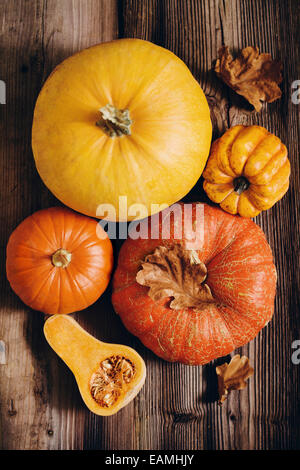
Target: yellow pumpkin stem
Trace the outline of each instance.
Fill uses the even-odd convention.
[[[65,249],[61,248],[60,247],[52,256],[52,264],[56,267],[66,268],[69,264],[71,260],[72,256],[72,254]]]
[[[99,110],[102,116],[100,120],[96,122],[96,125],[100,127],[109,137],[121,137],[124,135],[130,135],[131,133],[130,127],[132,123],[128,109],[121,110],[110,104],[108,104]]]

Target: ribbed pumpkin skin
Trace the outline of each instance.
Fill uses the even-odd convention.
[[[262,230],[252,220],[230,215],[219,209],[204,204],[204,243],[202,249],[197,251],[200,260],[206,265],[208,273],[206,282],[210,288],[215,299],[215,303],[198,312],[190,308],[179,310],[172,310],[169,306],[170,297],[160,302],[153,301],[148,295],[149,288],[136,283],[136,275],[145,256],[153,252],[157,246],[173,246],[174,238],[167,241],[161,238],[161,224],[159,239],[137,240],[127,239],[120,250],[117,270],[114,275],[112,300],[115,310],[120,316],[127,329],[136,336],[157,355],[168,361],[178,361],[190,365],[204,364],[214,359],[225,355],[253,339],[272,317],[274,308],[274,301],[276,286],[276,270],[273,262],[272,253]],[[193,203],[193,219],[195,216],[195,208],[197,203]]]
[[[112,269],[113,263],[113,257],[112,244],[105,232],[98,225],[97,221],[76,213],[68,209],[59,207],[54,207],[48,209],[40,210],[27,218],[12,232],[7,245],[7,254],[6,267],[7,277],[14,292],[31,308],[49,314],[69,313],[84,309],[97,300],[107,287]],[[52,255],[61,248],[68,250],[73,255],[67,268],[57,267],[52,264]],[[103,239],[97,238],[96,229],[102,233]]]
[[[91,47],[65,60],[52,73],[46,82],[39,96],[35,107],[32,134],[32,146],[37,169],[44,182],[54,195],[66,205],[89,216],[98,217],[97,208],[99,204],[111,204],[118,210],[119,196],[127,196],[128,206],[138,203],[145,205],[149,214],[157,212],[160,208],[151,208],[151,204],[171,204],[181,199],[194,185],[202,173],[209,153],[212,131],[209,108],[203,91],[184,63],[171,52],[149,42],[137,39],[123,39]],[[99,108],[111,104],[120,109],[128,109],[132,120],[131,135],[111,138],[96,124],[100,117]],[[127,220],[131,220],[136,216],[131,214]],[[123,220],[127,218],[117,214]]]
[[[280,139],[260,126],[247,126],[239,125],[231,128],[220,138],[213,143],[207,165],[203,173],[204,179],[203,187],[210,199],[214,202],[219,203],[221,208],[232,214],[238,214],[244,217],[255,217],[262,211],[270,208],[283,197],[289,187],[290,166],[287,149]],[[235,187],[235,182],[239,177],[246,178],[249,187],[239,194]]]

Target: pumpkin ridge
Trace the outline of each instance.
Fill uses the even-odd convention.
[[[225,351],[223,348],[222,355],[224,356],[231,353],[233,351],[238,347],[236,342],[233,337],[231,330],[228,327],[223,317],[222,318],[223,324],[226,329],[227,332],[231,342],[231,346],[226,348]],[[212,361],[214,358],[215,357],[212,357]]]
[[[241,307],[235,300],[234,304],[231,300],[236,298],[233,293],[227,294],[225,299],[216,293],[214,288],[212,285],[212,292],[214,292],[215,299],[217,300],[217,303],[220,308],[224,307],[225,308],[233,309],[233,308],[237,311],[242,315],[250,318],[253,314],[250,310],[245,311],[245,302]],[[251,301],[252,295],[240,294],[245,301],[249,308],[253,309],[257,312],[263,313],[262,308],[257,306],[253,307],[253,302]],[[271,274],[275,277],[275,283],[277,279],[276,271]],[[270,267],[273,266],[270,262]],[[229,278],[230,283],[232,278]],[[259,303],[261,304],[261,298]],[[224,277],[224,282],[226,279]]]
[[[67,242],[68,241],[64,240],[63,239],[62,233],[63,235],[65,232],[66,221],[65,212],[60,213],[61,216],[60,221],[62,225],[62,229],[60,235],[60,241],[61,245],[57,247],[60,248],[65,248],[65,246],[64,246]]]
[[[99,162],[101,161],[102,174],[106,176],[107,173],[112,167],[111,163],[113,162],[113,150],[118,141],[104,137],[103,145],[98,147],[97,145],[97,149],[99,154],[98,159],[99,157]],[[104,159],[102,154],[106,148],[107,147],[108,147],[107,151],[105,153],[105,157]]]
[[[251,201],[253,197],[256,197],[257,199],[257,204],[258,204],[260,199],[263,198],[263,199],[268,201],[268,208],[273,207],[275,203],[282,198],[288,190],[289,188],[289,180],[287,180],[280,189],[276,197],[275,198],[265,196],[265,197],[261,197],[256,194],[252,192],[251,192],[249,197],[250,197]]]
[[[249,329],[249,325],[252,327],[250,328],[253,332],[253,337],[255,337],[257,333],[261,330],[261,328],[265,326],[266,322],[260,320],[259,321],[260,317],[254,316],[252,312],[246,311],[246,312],[239,309],[235,306],[231,306],[223,304],[220,304],[219,308],[221,309],[221,313],[222,317],[226,323],[227,325],[227,321],[225,317],[226,316],[222,310],[222,308],[229,309],[227,310],[232,311],[234,309],[238,312],[239,316],[239,318],[244,325],[248,326],[248,331]],[[237,343],[235,339],[234,343],[235,345],[234,349],[246,343]],[[231,331],[231,329],[229,326],[228,330]]]
[[[238,202],[238,212],[239,214],[243,207],[246,203],[249,211],[251,210],[251,217],[255,217],[261,212],[262,208],[261,204],[259,203],[259,199],[263,199],[263,197],[262,196],[258,197],[258,195],[254,193],[254,190],[249,187],[249,189],[243,194],[241,196]]]
[[[248,181],[249,179],[250,183],[255,185],[255,183],[251,183],[251,178],[256,177],[259,173],[263,173],[265,171],[266,167],[268,167],[274,158],[279,155],[279,157],[281,153],[283,158],[282,164],[278,167],[276,172],[274,174],[271,179],[275,176],[278,171],[283,167],[287,160],[287,151],[283,151],[285,150],[282,148],[281,148],[275,152],[276,153],[271,154],[270,159],[265,162],[264,166],[259,169],[255,174],[250,174],[252,175],[248,176]],[[267,184],[269,183],[263,183],[263,185]]]
[[[276,193],[279,192],[282,187],[289,181],[290,173],[290,164],[288,158],[284,163],[281,168],[278,169],[278,172],[275,173],[272,178],[268,183],[259,185],[257,184],[252,184],[252,187],[256,189],[258,191],[258,195],[262,193],[259,193],[259,189],[264,188],[268,188],[272,187],[272,184],[274,184],[274,179],[276,182],[276,178],[278,178],[278,174],[283,170],[286,168],[288,170],[285,172],[284,179],[274,188],[276,189]],[[273,191],[266,196],[270,197],[273,195]]]
[[[88,257],[94,257],[94,255],[92,254],[90,254],[90,252],[93,248],[97,248],[98,246],[97,242],[92,242],[88,245],[85,244],[85,241],[83,241],[76,249],[71,252],[75,253],[80,249],[82,249],[86,251],[85,256]]]
[[[47,241],[47,245],[52,248],[53,247],[55,247],[55,245],[53,245],[53,241],[50,240],[41,228],[35,219],[33,214],[32,219],[33,223],[38,230],[38,232],[42,234],[44,239]],[[55,248],[54,249],[55,251]]]
[[[58,242],[60,243],[57,248],[59,249],[61,248],[65,248],[65,246],[63,246],[66,242],[63,238],[62,234],[66,233],[65,232],[66,220],[66,212],[62,210],[58,210],[57,212],[56,210],[56,216],[59,221],[61,225],[61,231],[59,235],[59,239]],[[55,234],[55,236],[57,239],[56,235],[56,231]],[[69,213],[68,214],[69,216]]]
[[[176,326],[179,322],[180,315],[182,314],[182,310],[177,310],[176,313],[176,317],[174,321],[173,320],[173,316],[171,321],[169,321],[165,321],[165,327],[162,332],[158,337],[159,344],[162,350],[169,353],[170,349],[170,344],[173,345],[174,339],[174,335]],[[164,348],[162,345],[161,339],[165,339],[168,338],[166,347]],[[171,335],[166,335],[166,331],[170,328],[171,328]],[[166,315],[169,313],[167,310]],[[171,322],[173,323],[170,325]]]
[[[168,314],[169,312],[165,309],[164,308],[162,317],[161,318],[162,321],[153,323],[150,328],[140,334],[141,338],[145,338],[144,339],[146,342],[148,338],[149,339],[155,330],[157,332],[156,339],[157,339],[157,343],[162,351],[165,352],[165,350],[162,346],[160,342],[161,332],[163,322],[165,318]],[[164,330],[166,330],[168,326],[168,324],[167,323]]]
[[[71,269],[74,277],[73,279],[75,284],[76,284],[77,289],[81,291],[82,297],[83,295],[85,302],[86,300],[86,299],[83,291],[79,284],[77,278],[76,280],[76,275],[79,274],[85,278],[88,282],[88,284],[92,284],[93,283],[93,279],[92,279],[86,275],[86,273],[82,271],[77,267],[79,266],[74,266],[74,264],[73,264]],[[70,276],[70,274],[71,273],[67,272],[68,276]],[[71,280],[70,278],[69,280]]]
[[[62,282],[63,278],[67,278],[68,276],[68,270],[64,271],[61,269],[59,269],[57,273],[56,271],[56,276],[58,288],[59,295],[58,296],[58,302],[56,312],[52,312],[55,313],[59,312],[63,303],[62,302],[63,298],[62,287],[66,288],[65,287],[65,284]]]
[[[71,234],[71,239],[74,234],[75,222],[78,219],[71,217],[71,213],[63,211],[61,219],[63,224],[62,229],[62,231],[60,227],[59,233],[60,237],[61,248],[68,248],[72,253],[73,251],[73,246],[72,249],[69,245],[69,239],[70,238],[66,239],[66,233]]]
[[[87,237],[86,232],[86,230],[90,223],[90,219],[87,219],[84,224],[82,224],[81,228],[78,232],[76,229],[76,235],[74,235],[74,228],[71,228],[70,231],[71,235],[70,239],[66,240],[67,239],[64,240],[68,246],[68,250],[69,248],[72,252],[76,252],[79,247],[90,237],[90,233]],[[81,240],[79,245],[77,245],[78,241],[78,238],[79,240],[83,234],[84,236],[83,240]],[[71,245],[69,245],[70,241],[69,241],[71,238]],[[96,228],[95,231],[96,233]]]
[[[186,313],[186,309],[183,309],[178,312],[181,312],[183,318],[185,318],[185,324],[183,325],[182,332],[183,338],[187,337],[186,336],[186,332],[188,327],[188,316]],[[179,361],[184,359],[184,348],[185,346],[184,341],[181,341],[181,346],[179,352],[178,350],[177,359]]]
[[[275,153],[273,154],[271,159],[267,162],[266,163],[264,167],[259,170],[259,172],[254,175],[252,175],[248,176],[248,180],[250,181],[251,185],[256,186],[266,185],[270,184],[272,180],[278,173],[283,167],[286,163],[288,159],[287,148],[282,144],[281,148]],[[258,178],[259,178],[260,175],[265,173],[271,166],[271,175],[269,179],[270,180],[265,181],[262,183],[258,183],[254,180]],[[275,165],[275,172],[274,169],[274,165],[272,170],[272,164],[278,157],[282,157],[279,162],[280,163],[279,165]]]
[[[30,298],[30,303],[34,302],[40,294],[45,285],[49,282],[49,279],[52,275],[52,279],[55,276],[54,271],[54,266],[53,269],[50,269],[47,276],[41,283],[38,290],[37,291],[34,296]],[[53,282],[52,280],[51,284]]]
[[[226,330],[227,336],[231,343],[230,347],[227,347],[227,349],[228,353],[234,350],[235,348],[235,342],[232,336],[232,334],[230,330],[227,326],[227,324],[222,313],[217,310],[217,312],[219,319],[222,323],[222,329],[219,324],[218,327],[218,329],[223,331]],[[226,351],[225,354],[222,351],[222,354],[226,355]],[[223,333],[223,338],[224,338],[224,334]],[[219,309],[219,305],[218,303],[218,307]],[[213,338],[212,339],[213,341]]]
[[[161,341],[162,340],[166,337],[169,338],[166,335],[166,333],[170,327],[170,322],[168,319],[170,313],[168,309],[166,308],[165,307],[163,316],[161,319],[160,324],[160,328],[156,331],[158,332],[157,339],[160,347],[162,351],[167,352],[170,356],[170,350],[169,346],[170,342],[168,338],[167,342],[167,346],[164,348]],[[176,312],[178,316],[178,311],[176,311]]]
[[[235,221],[231,221],[231,224],[229,228],[228,223],[228,222],[227,218],[223,218],[223,219],[216,232],[214,238],[214,243],[215,245],[217,239],[217,243],[219,242],[220,234],[222,235],[224,232],[225,227],[227,232],[232,232],[232,237],[230,241],[226,246],[219,250],[219,246],[216,246],[214,250],[206,260],[206,264],[207,270],[209,269],[209,265],[215,257],[231,246],[242,231],[242,228],[238,229],[233,226],[235,225]],[[236,231],[233,232],[234,227]]]
[[[143,181],[143,178],[140,166],[139,167],[138,161],[131,152],[124,152],[124,145],[126,144],[119,140],[119,149],[122,157],[126,163],[127,169],[129,170],[129,174],[133,174],[135,177],[135,194],[138,193],[138,198],[139,204],[147,205],[147,200],[145,196],[145,188],[142,189],[139,183],[141,181]]]
[[[50,298],[52,304],[53,302],[53,294],[51,294],[51,290],[55,281],[55,274],[52,279],[51,283],[46,283],[45,285],[46,289],[42,291],[44,292],[43,293],[40,305],[39,306],[39,310],[42,311],[45,309],[45,306],[50,295]],[[56,298],[55,297],[56,305],[56,309],[59,304],[59,300],[58,303]],[[50,309],[52,310],[52,314],[55,310],[55,309]]]
[[[37,252],[37,253],[41,254],[40,259],[36,258],[36,262],[37,260],[39,263],[47,260],[49,260],[49,256],[51,259],[51,254],[48,255],[44,253],[41,251],[36,250]],[[15,256],[15,260],[23,260],[32,261],[32,256],[28,255],[28,256],[21,254]],[[22,272],[31,271],[32,269],[36,269],[33,267],[29,267],[31,268],[22,269]],[[41,265],[44,264],[46,263],[41,263]]]
[[[161,161],[154,156],[150,154],[147,146],[145,145],[146,141],[141,135],[132,135],[130,140],[131,144],[131,145],[135,146],[136,151],[140,152],[138,153],[140,154],[144,154],[144,160],[153,164],[153,160],[159,169],[168,169],[167,165],[163,165]]]
[[[81,161],[80,163],[82,153],[84,152],[87,157],[91,157],[91,155],[96,155],[97,153],[97,161],[101,162],[102,164],[103,158],[101,160],[98,156],[104,149],[108,142],[113,142],[113,139],[109,139],[105,134],[103,135],[100,134],[99,138],[91,137],[90,139],[91,143],[88,149],[87,148],[87,143],[88,141],[83,142],[81,146],[77,148],[76,154],[72,154],[71,159],[69,163],[74,165],[76,162],[80,168],[81,164]]]
[[[245,171],[250,176],[254,176],[262,171],[266,164],[270,163],[276,154],[282,150],[282,144],[279,138],[272,134],[268,132],[255,148],[251,152],[247,161],[247,165],[250,167],[250,171]],[[261,166],[253,172],[253,167],[251,172],[251,164],[253,166],[253,161],[250,161],[253,159],[253,153],[255,157],[262,156],[267,157],[264,163],[259,160],[255,163],[264,164]],[[266,143],[268,144],[268,150],[265,149]],[[258,159],[254,159],[254,163],[256,161]],[[272,147],[276,145],[275,149]]]
[[[36,246],[27,245],[26,242],[27,241],[24,241],[17,244],[19,245],[17,246],[22,247],[28,250],[33,251],[37,253],[43,255],[41,256],[45,256],[45,251],[42,250],[37,248]],[[21,257],[23,258],[23,254]],[[50,257],[50,252],[49,255]]]
[[[147,335],[149,333],[153,330],[154,327],[156,322],[153,321],[153,317],[152,314],[156,307],[156,303],[154,302],[152,302],[150,306],[151,308],[151,310],[149,314],[149,317],[151,317],[152,321],[148,328],[145,328],[143,324],[143,326],[142,332],[136,328],[136,332],[134,333],[138,334],[138,333]]]
[[[52,227],[52,236],[54,240],[54,245],[58,247],[59,247],[59,243],[58,241],[55,227],[52,215],[52,210],[49,214],[48,212],[48,218],[47,216],[48,225],[50,221],[50,223]]]
[[[213,188],[214,192],[214,195],[210,194],[211,199],[214,202],[221,204],[234,190],[234,186],[233,186],[232,182],[228,183],[216,183],[210,182],[207,178],[203,183],[203,187],[205,191],[206,191],[208,195],[210,193],[209,188]],[[225,189],[226,191],[227,192],[224,191],[222,199],[220,196],[220,192]],[[217,198],[216,197],[216,193],[218,193]]]
[[[139,88],[135,93],[134,96],[132,96],[125,106],[127,110],[128,108],[129,110],[130,106],[134,113],[134,111],[135,107],[131,104],[135,102],[139,102],[141,94],[148,97],[151,92],[152,91],[156,89],[155,83],[160,81],[163,74],[167,68],[168,66],[173,65],[173,61],[172,60],[168,58],[168,60],[165,64],[159,71],[155,78],[155,80],[154,81],[152,76],[146,81],[144,83],[142,81]],[[175,54],[171,53],[173,55],[180,61],[180,60]],[[186,67],[186,66],[183,61],[181,61],[184,66]],[[172,51],[167,51],[170,52]]]
[[[184,363],[185,359],[184,355],[185,356],[184,352],[186,351],[186,343],[188,339],[187,333],[189,326],[188,318],[189,318],[187,314],[186,317],[186,322],[184,330],[182,332],[184,340],[181,343],[181,348],[179,354],[178,352],[178,356],[177,360],[181,361],[180,360]],[[200,330],[200,326],[198,321],[196,324],[196,333]]]
[[[236,173],[231,166],[230,158],[229,157],[231,153],[232,149],[232,147],[237,138],[243,131],[244,130],[243,127],[242,127],[234,138],[234,139],[227,148],[226,151],[227,151],[226,155],[226,159],[231,170],[233,174],[237,176]],[[223,166],[219,158],[218,159],[219,155],[217,152],[217,160],[219,168],[224,174],[228,176],[233,176],[229,174],[228,174],[224,167]]]
[[[14,280],[14,289],[13,289],[19,296],[22,291],[23,284],[22,275],[28,271],[29,275],[31,271],[30,269],[22,271],[24,270],[12,271],[8,266],[7,269],[7,277],[10,283],[13,276]],[[28,295],[24,301],[24,303],[28,306],[31,302],[32,297],[31,295],[29,299]],[[48,279],[51,273],[49,272],[48,268],[43,269],[43,273],[48,273]],[[43,287],[42,285],[42,287],[38,289],[37,294],[34,295],[33,299],[37,298],[36,297],[40,292]],[[36,273],[36,269],[34,272]]]
[[[235,137],[233,141],[230,145],[228,149],[228,155],[229,153],[228,159],[229,165],[233,173],[237,176],[239,176],[236,171],[232,168],[232,164],[230,156],[232,155],[232,152],[233,146],[238,139],[245,130],[247,130],[247,128],[244,128],[242,127],[239,132]],[[242,168],[241,175],[243,171],[243,169]]]
[[[124,290],[125,290],[130,287],[132,287],[135,283],[136,285],[136,281],[134,279],[133,281],[127,284],[121,284],[123,285],[118,287],[113,291],[116,293],[120,293]]]
[[[259,146],[265,139],[269,134],[269,132],[266,133],[266,134],[261,137],[261,138],[255,146],[251,151],[246,160],[243,166],[243,168],[241,174],[242,175],[244,175],[244,170],[246,165],[248,161],[251,156]],[[249,181],[247,177],[245,178]]]
[[[64,275],[65,279],[62,281],[65,282],[67,278],[71,292],[72,291],[73,293],[76,287],[76,291],[77,295],[79,293],[83,300],[82,306],[83,305],[82,309],[89,305],[90,302],[88,302],[84,289],[79,285],[75,275],[74,275],[71,280],[71,276],[69,270],[65,270],[61,275]],[[85,276],[89,281],[89,285],[93,282]],[[60,294],[62,294],[62,289],[60,289]],[[74,266],[73,269],[74,271]],[[61,278],[60,281],[62,280]]]
[[[34,266],[23,269],[24,268],[16,270],[16,268],[14,268],[14,271],[17,275],[22,274],[26,274],[26,273],[30,274],[31,272],[36,270],[36,266]],[[41,264],[40,263],[38,267],[40,270],[43,266],[45,272],[49,271],[52,268],[54,268],[50,260],[51,259],[49,256],[49,265],[45,263]],[[24,258],[21,255],[19,258],[20,260]],[[16,257],[15,259],[17,259]]]
[[[243,228],[241,225],[241,229],[239,232],[235,233],[232,239],[228,245],[215,256],[216,257],[218,256],[225,251],[229,249],[232,249],[233,244],[240,241],[238,237],[242,237],[246,234],[247,235],[254,233],[259,233],[262,238],[262,242],[266,242],[264,234],[261,228],[257,226],[255,226],[253,222],[248,219],[244,219],[243,222],[247,222]],[[271,249],[269,248],[268,250],[273,260]],[[257,244],[256,241],[250,244],[252,244],[252,246]],[[248,241],[246,239],[245,241],[247,246]],[[211,262],[213,261],[212,259]]]

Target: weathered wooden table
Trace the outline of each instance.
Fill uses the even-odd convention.
[[[1,273],[0,338],[6,345],[6,364],[0,364],[0,442],[3,449],[219,449],[291,449],[300,447],[300,366],[292,362],[292,342],[300,338],[300,314],[297,293],[299,274],[299,133],[299,106],[291,100],[292,82],[300,78],[297,36],[299,12],[297,0],[99,0],[0,0],[0,77],[7,85],[6,105],[0,105],[1,155],[0,187],[1,195],[0,223]],[[107,341],[122,342],[136,348],[145,358],[148,369],[148,378],[142,391],[132,403],[113,417],[101,418],[90,413],[83,404],[72,374],[49,347],[42,334],[44,315],[29,310],[11,291],[5,276],[5,248],[10,233],[26,216],[39,209],[59,204],[43,185],[36,171],[31,150],[31,126],[34,103],[45,79],[58,63],[73,53],[88,46],[120,37],[136,37],[146,39],[170,49],[185,62],[204,89],[211,107],[215,138],[227,128],[238,123],[254,123],[262,125],[279,136],[287,144],[292,165],[291,187],[287,195],[272,209],[256,218],[256,222],[262,227],[273,250],[279,277],[274,320],[250,344],[237,351],[250,357],[256,371],[245,391],[232,393],[222,408],[217,405],[215,367],[213,363],[198,368],[164,362],[156,357],[125,330],[110,304],[110,289],[95,305],[75,317],[92,334]],[[212,73],[212,65],[222,44],[229,45],[234,51],[251,44],[283,61],[282,99],[263,108],[259,114],[245,111],[239,99]],[[190,200],[204,200],[204,193],[197,189],[189,195]]]

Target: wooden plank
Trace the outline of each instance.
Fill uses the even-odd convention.
[[[38,209],[58,204],[56,200],[43,185],[35,170],[30,143],[32,116],[35,100],[44,80],[59,62],[73,53],[91,45],[116,38],[118,33],[117,14],[117,1],[111,0],[46,0],[0,0],[0,68],[1,78],[7,85],[7,104],[0,107],[1,121],[1,211],[0,215],[1,273],[5,273],[5,247],[10,233],[25,217]],[[0,337],[7,345],[7,365],[0,365],[1,401],[0,429],[1,435],[1,447],[7,449],[59,449],[82,448],[84,417],[85,412],[72,377],[46,344],[42,334],[43,318],[39,313],[30,311],[12,293],[3,274],[0,281],[1,302]]]
[[[171,50],[184,60],[206,93],[211,109],[215,139],[227,128],[238,123],[258,123],[278,135],[287,144],[293,169],[291,187],[284,199],[268,212],[257,217],[256,222],[263,228],[274,252],[279,276],[275,318],[252,343],[236,351],[249,356],[256,370],[245,391],[233,393],[221,409],[216,402],[215,362],[202,367],[192,367],[164,362],[156,357],[127,332],[113,311],[110,301],[110,289],[98,302],[76,318],[91,333],[105,341],[120,342],[133,346],[146,360],[148,375],[144,388],[135,400],[115,416],[104,418],[93,415],[84,407],[71,373],[49,348],[42,336],[43,317],[24,306],[11,291],[3,275],[0,280],[1,303],[0,338],[6,345],[6,364],[0,364],[0,446],[5,449],[167,449],[171,450],[216,449],[250,449],[297,448],[300,444],[299,425],[300,412],[299,405],[300,367],[291,362],[291,342],[299,337],[300,325],[297,292],[299,277],[296,261],[299,237],[299,109],[291,100],[291,82],[297,79],[299,59],[296,43],[297,23],[297,0],[289,0],[283,3],[278,0],[142,0],[26,0],[0,0],[0,79],[6,81],[8,90],[7,105],[0,105],[1,153],[1,205],[0,216],[1,270],[5,272],[5,248],[9,234],[23,218],[40,208],[59,204],[43,185],[35,170],[30,145],[30,132],[34,103],[43,82],[55,65],[74,52],[90,45],[118,37],[137,37],[150,40]],[[256,45],[284,62],[283,96],[281,100],[265,107],[260,114],[252,114],[243,108],[243,102],[214,75],[212,67],[222,42],[235,50],[248,45]],[[187,196],[186,200],[207,200],[200,184]],[[115,242],[115,254],[121,243]]]

